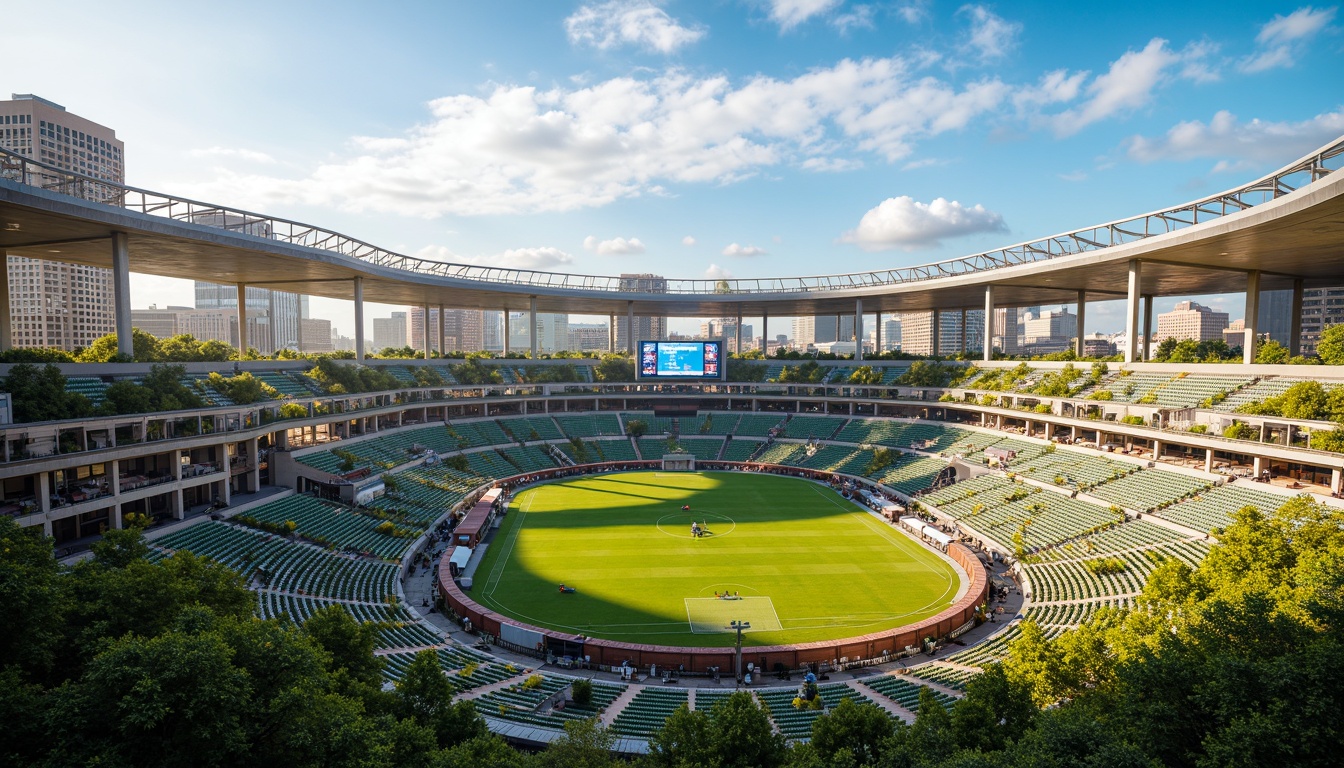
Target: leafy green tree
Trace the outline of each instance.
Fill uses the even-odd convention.
[[[78,356],[78,361],[90,363],[115,362],[158,362],[161,358],[159,352],[159,339],[137,328],[133,328],[132,333],[133,356],[131,360],[126,360],[118,351],[118,339],[115,333],[104,336],[96,340]]]
[[[1255,356],[1254,362],[1258,364],[1287,364],[1290,357],[1289,350],[1276,340],[1271,339],[1260,343]]]
[[[911,387],[939,387],[946,386],[953,376],[948,368],[936,362],[926,361],[913,362],[907,371],[895,380],[896,385]]]
[[[1338,324],[1327,327],[1323,330],[1317,343],[1317,354],[1324,363],[1330,365],[1344,365],[1344,324]]]
[[[711,716],[713,723],[711,743],[716,765],[725,768],[771,768],[782,764],[786,756],[786,744],[783,736],[773,732],[767,713],[757,703],[748,692],[739,691],[715,704]]]
[[[1158,362],[1169,362],[1176,349],[1179,341],[1173,337],[1167,337],[1160,342],[1153,355],[1153,359]]]
[[[567,721],[564,726],[564,735],[552,742],[545,751],[538,756],[537,764],[545,768],[613,768],[622,765],[611,752],[615,742],[615,734],[601,725],[597,718]]]
[[[713,729],[710,719],[703,710],[691,710],[684,702],[649,738],[649,763],[662,768],[678,768],[694,766],[710,766],[715,764]]]
[[[304,623],[302,630],[319,645],[330,657],[328,671],[338,676],[342,673],[357,684],[375,690],[381,683],[382,665],[373,653],[378,639],[378,629],[376,624],[358,622],[341,605],[329,605],[316,611]]]
[[[25,362],[13,367],[0,386],[10,394],[15,422],[31,422],[78,418],[90,415],[94,411],[90,402],[83,394],[66,392],[66,378],[55,365],[47,364],[40,367]]]
[[[469,358],[464,363],[452,366],[451,370],[454,377],[459,383],[469,385],[483,385],[504,383],[502,375],[496,367],[486,366],[477,358]]]
[[[486,734],[487,728],[470,701],[453,702],[454,689],[440,668],[437,655],[432,649],[419,652],[396,686],[399,714],[433,731],[440,747],[449,747]]]
[[[783,383],[796,383],[811,384],[820,383],[829,372],[829,369],[823,368],[814,360],[810,360],[798,366],[788,366],[784,367],[777,380]]]
[[[591,703],[592,699],[593,689],[591,681],[586,679],[577,679],[571,684],[570,695],[570,699],[577,705],[586,707]]]
[[[21,677],[40,678],[52,665],[68,605],[68,580],[63,578],[52,551],[52,542],[30,529],[20,528],[11,517],[0,517],[0,593],[5,597],[0,602],[0,669],[12,669]]]
[[[863,385],[875,385],[881,383],[883,376],[881,371],[875,369],[871,366],[862,366],[855,369],[849,376],[849,383]]]
[[[880,708],[871,704],[857,704],[849,699],[843,699],[833,710],[813,723],[811,744],[818,757],[827,764],[836,765],[835,759],[842,750],[848,753],[855,765],[876,765],[883,744],[895,734],[895,722]]]
[[[42,348],[16,348],[0,352],[0,363],[22,363],[35,364],[76,362],[76,357],[62,349],[50,347]]]
[[[635,368],[633,359],[623,354],[606,354],[601,357],[599,364],[593,371],[598,381],[605,382],[630,382],[635,380]]]
[[[626,422],[626,432],[629,436],[637,438],[641,437],[648,433],[649,426],[647,422],[637,419],[632,419]]]

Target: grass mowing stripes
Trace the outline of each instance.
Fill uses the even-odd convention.
[[[955,599],[961,582],[950,563],[823,486],[796,478],[730,472],[696,473],[637,472],[593,475],[536,486],[519,492],[478,569],[472,599],[496,611],[534,625],[621,641],[690,646],[731,646],[733,633],[691,632],[686,600],[713,599],[716,592],[732,592],[744,598],[768,598],[781,628],[776,631],[750,631],[744,641],[753,646],[838,639],[901,626],[937,614]],[[691,537],[691,521],[708,526],[709,536]],[[561,582],[578,590],[572,594],[559,594]]]

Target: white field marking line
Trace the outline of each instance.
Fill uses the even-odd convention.
[[[507,548],[500,555],[486,582],[482,597],[493,601],[492,597],[496,589],[519,536],[532,502],[536,495],[535,493],[530,493],[525,504],[517,511],[523,516],[518,522],[507,541]]]
[[[870,519],[866,512],[859,512],[849,509],[824,493],[814,484],[809,484],[812,489],[826,500],[835,506],[858,517],[861,522],[872,530],[881,533],[885,539],[897,549],[909,555],[909,550],[904,545],[918,547],[919,545],[904,535],[898,532],[894,535],[884,526],[880,526]],[[948,586],[943,593],[923,607],[904,614],[896,614],[896,616],[907,616],[930,608],[942,602],[943,598],[950,592],[956,593],[955,574],[941,574],[925,561],[911,557],[924,569],[936,577],[942,576]]]
[[[696,622],[691,615],[691,606],[693,601],[705,601],[722,602],[716,598],[684,598],[684,604],[687,610],[688,624],[692,634],[720,634],[726,631],[721,629],[707,632],[697,631],[695,627],[699,624],[704,625],[710,622]],[[775,626],[780,629],[761,629],[756,631],[783,631],[783,626],[773,605],[773,601],[767,596],[750,596],[727,602],[733,603],[741,601],[766,601],[770,611],[774,618]]]

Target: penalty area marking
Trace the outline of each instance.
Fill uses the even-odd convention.
[[[733,621],[747,621],[752,627],[744,632],[762,632],[781,631],[782,626],[769,596],[757,597],[745,597],[729,600],[717,598],[684,598],[691,632],[697,634],[713,634],[733,632],[729,625]]]

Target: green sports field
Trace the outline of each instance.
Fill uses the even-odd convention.
[[[638,472],[587,476],[533,487],[518,493],[475,574],[471,597],[480,604],[533,625],[621,641],[686,646],[730,646],[735,636],[725,629],[732,619],[752,622],[744,643],[764,645],[838,639],[901,626],[939,613],[957,597],[961,581],[951,564],[828,488],[801,479],[742,473],[678,473]],[[707,525],[710,535],[694,539],[690,531],[693,520]],[[740,600],[715,600],[716,591],[738,594]],[[574,594],[559,594],[560,583],[577,588]]]

